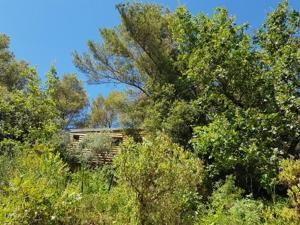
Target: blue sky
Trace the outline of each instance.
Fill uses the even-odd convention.
[[[107,0],[4,0],[0,0],[0,33],[5,33],[11,37],[11,49],[18,59],[24,59],[37,68],[42,77],[49,69],[51,64],[55,65],[59,74],[76,72],[82,80],[86,80],[85,76],[78,71],[73,65],[71,55],[74,50],[81,52],[86,51],[86,43],[89,39],[100,41],[98,29],[105,27],[112,27],[118,24],[120,20],[114,5],[123,1]],[[267,13],[274,9],[280,0],[154,0],[141,2],[155,2],[174,10],[180,4],[184,4],[195,14],[200,11],[208,14],[212,13],[215,7],[222,6],[227,8],[231,14],[237,18],[237,23],[249,22],[251,31],[258,27],[264,20]],[[84,84],[91,98],[99,93],[106,95],[113,89],[117,89],[121,87],[110,85],[102,85],[92,86]],[[300,0],[290,0],[290,6],[298,10],[300,9]]]

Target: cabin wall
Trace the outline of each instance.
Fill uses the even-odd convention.
[[[127,136],[121,131],[115,130],[113,131],[107,132],[107,131],[104,133],[108,134],[112,137],[113,141],[113,147],[111,151],[107,152],[102,152],[92,157],[91,156],[91,161],[88,163],[95,165],[107,164],[111,164],[115,156],[119,154],[121,150],[120,145],[126,138]],[[101,131],[92,131],[88,131],[74,132],[70,132],[70,140],[68,148],[69,154],[74,154],[74,155],[79,153],[84,157],[88,157],[92,154],[90,149],[85,149],[80,152],[80,148],[79,146],[85,135],[93,133],[101,133]]]

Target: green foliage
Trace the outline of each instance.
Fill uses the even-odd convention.
[[[0,34],[0,84],[1,86],[5,86],[8,90],[18,89],[20,90],[24,88],[27,82],[27,80],[25,76],[23,76],[24,72],[28,67],[27,63],[23,61],[17,61],[14,56],[9,50],[9,44],[10,42],[9,37],[3,34]]]
[[[100,95],[95,98],[92,104],[91,110],[90,121],[91,126],[96,127],[106,127],[111,128],[118,120],[119,115],[122,109],[126,103],[126,97],[123,92],[113,91],[105,98],[104,97]]]
[[[272,205],[266,206],[264,210],[263,211],[264,224],[269,225],[274,225],[289,224],[294,225],[299,224],[299,218],[295,209],[290,208],[286,201],[281,201],[277,203]]]
[[[225,9],[217,9],[215,14],[211,17],[200,14],[194,18],[185,8],[179,8],[176,13],[173,26],[173,33],[179,43],[179,58],[178,62],[183,73],[193,80],[201,91],[196,101],[200,109],[206,113],[207,125],[201,125],[195,128],[195,137],[193,141],[195,151],[205,160],[210,178],[217,180],[227,174],[234,173],[239,184],[248,192],[252,192],[256,195],[261,195],[265,190],[272,196],[277,182],[278,166],[280,160],[289,156],[298,154],[296,146],[299,142],[298,109],[299,105],[299,51],[296,50],[299,45],[299,13],[289,10],[286,2],[282,2],[274,12],[269,14],[267,21],[254,39],[256,44],[252,43],[251,36],[246,33],[247,25],[237,26],[232,18]],[[270,42],[275,44],[270,52]]]
[[[76,74],[63,74],[61,81],[58,77],[55,67],[52,66],[47,74],[47,78],[48,94],[52,96],[55,102],[56,106],[60,113],[60,115],[64,121],[63,124],[66,129],[70,126],[74,126],[74,124],[80,115],[83,110],[88,104],[88,97],[82,82],[78,80]]]
[[[13,149],[18,147],[18,145],[23,145],[24,143],[33,144],[41,142],[45,143],[52,141],[50,140],[60,127],[60,119],[52,97],[48,95],[45,91],[41,90],[37,75],[34,69],[29,69],[25,71],[29,78],[26,90],[15,90],[10,92],[4,87],[0,87],[1,96],[0,103],[1,118],[0,131],[0,138],[1,154],[9,152],[12,153]]]
[[[279,174],[279,181],[288,186],[288,195],[291,203],[294,208],[294,209],[297,214],[297,218],[299,219],[300,213],[300,184],[299,180],[300,176],[300,160],[296,160],[286,159],[288,160],[283,160],[280,165],[281,169],[281,171]]]
[[[54,154],[42,145],[39,145],[30,150],[25,152],[15,159],[17,161],[9,180],[8,184],[4,186],[4,187],[0,202],[0,218],[1,224],[60,224],[62,221],[65,224],[73,224],[73,218],[69,215],[72,211],[71,207],[73,207],[80,198],[80,194],[74,190],[65,189],[66,183],[66,176],[68,171],[64,163],[60,160],[59,156]]]
[[[81,111],[87,106],[88,102],[88,98],[87,94],[84,89],[83,84],[82,82],[78,80],[75,74],[64,74],[57,87],[56,92],[54,96],[56,100],[57,107],[61,113],[62,117],[65,121],[65,127],[72,125],[76,119],[76,117],[80,116]]]
[[[166,30],[167,22],[164,16],[168,12],[160,6],[153,4],[148,4],[134,3],[132,4],[122,4],[116,5],[122,20],[122,24],[114,29],[101,29],[100,32],[104,42],[101,46],[92,41],[88,41],[89,53],[81,56],[77,53],[74,54],[74,62],[77,67],[88,74],[90,81],[95,83],[102,82],[120,82],[136,88],[148,95],[148,91],[144,88],[144,82],[150,78],[154,78],[158,81],[167,78],[163,75],[171,75],[172,66],[170,61],[169,54],[172,48],[168,31]]]
[[[146,117],[145,113],[145,109],[148,105],[148,99],[146,96],[137,94],[133,91],[128,91],[127,95],[127,99],[120,109],[119,114],[119,120],[120,126],[129,129],[137,129],[141,128],[143,122]]]
[[[74,54],[74,63],[80,70],[88,75],[89,80],[93,83],[104,83],[109,82],[126,84],[133,88],[138,94],[134,101],[135,105],[130,104],[125,108],[127,116],[123,113],[121,117],[121,122],[127,126],[143,127],[148,130],[158,130],[167,132],[172,136],[174,140],[184,145],[187,145],[188,140],[192,135],[192,126],[198,122],[202,116],[195,115],[196,109],[188,102],[196,93],[194,84],[188,81],[186,76],[179,71],[176,64],[177,58],[177,44],[173,39],[169,27],[170,19],[170,11],[156,4],[152,4],[133,3],[131,4],[118,4],[117,8],[121,17],[121,24],[117,27],[113,29],[104,29],[100,30],[103,41],[103,45],[99,45],[91,40],[88,44],[89,52],[81,56],[77,53]],[[177,122],[172,119],[179,118],[180,116],[181,120]],[[183,104],[190,107],[184,110]],[[145,124],[142,123],[145,118]]]
[[[236,110],[235,114],[229,119],[224,116],[216,116],[214,120],[207,126],[195,128],[195,133],[196,137],[193,140],[193,146],[201,158],[211,162],[207,165],[209,179],[213,179],[227,174],[234,173],[242,186],[251,192],[255,191],[254,187],[258,185],[263,187],[271,193],[276,181],[279,160],[287,155],[284,150],[286,147],[279,135],[284,135],[287,129],[280,121],[278,114],[265,114],[259,113],[255,110]]]
[[[70,143],[67,143],[65,147],[61,149],[62,153],[61,153],[66,162],[67,162],[72,166],[76,168],[79,166],[84,170],[88,167],[93,166],[99,167],[99,166],[103,167],[105,163],[104,160],[108,155],[112,154],[112,150],[114,145],[113,139],[108,132],[102,132],[96,133],[86,134],[77,146],[70,148]],[[65,139],[70,140],[69,136]]]
[[[12,172],[11,168],[12,169],[15,163],[10,156],[6,155],[1,155],[0,158],[0,193],[4,192],[3,191],[3,187],[8,184],[9,180],[10,176],[11,177]]]
[[[197,199],[196,194],[197,188],[201,186],[202,163],[191,154],[185,151],[180,147],[172,142],[163,135],[159,135],[151,141],[146,139],[143,143],[134,143],[131,141],[127,142],[122,148],[121,153],[115,161],[118,185],[127,191],[131,197],[131,201],[135,202],[136,207],[135,216],[139,220],[139,224],[188,224],[192,221],[188,220],[193,217],[193,202]]]
[[[202,212],[200,219],[198,224],[234,224],[243,224],[247,225],[258,224],[262,224],[263,218],[262,214],[263,206],[262,202],[254,200],[250,198],[242,198],[242,190],[236,187],[233,177],[227,177],[227,178],[224,184],[219,186],[213,193],[210,199],[209,207],[205,213]]]
[[[59,155],[52,153],[54,152],[41,144],[23,152],[13,160],[17,161],[10,168],[8,175],[8,182],[0,183],[0,223],[4,225],[30,224],[47,225],[60,225],[58,224],[73,225],[111,224],[111,216],[108,212],[107,208],[109,205],[108,201],[109,197],[108,192],[109,186],[105,171],[100,169],[93,171],[87,169],[83,175],[81,171],[71,174],[66,164],[62,162]],[[84,188],[81,189],[82,182],[84,182]]]
[[[300,12],[289,9],[287,1],[282,1],[254,36],[248,35],[248,24],[237,25],[226,9],[218,8],[212,16],[201,14],[194,16],[184,7],[179,7],[174,13],[156,4],[129,3],[116,5],[121,18],[120,25],[112,29],[100,29],[103,44],[99,45],[92,41],[88,41],[89,53],[81,55],[74,53],[74,62],[79,69],[87,74],[91,83],[115,82],[128,85],[135,89],[127,96],[120,92],[113,92],[106,98],[98,96],[93,103],[89,120],[94,127],[111,127],[118,123],[127,128],[144,128],[149,137],[144,137],[137,142],[130,139],[123,144],[121,152],[112,165],[95,168],[89,166],[93,156],[109,152],[112,147],[112,139],[108,134],[86,135],[75,155],[82,167],[70,170],[56,150],[63,152],[64,147],[60,129],[71,126],[87,104],[87,97],[82,84],[73,74],[63,76],[59,81],[54,66],[49,70],[45,87],[40,82],[36,71],[23,62],[17,62],[8,48],[9,40],[4,34],[0,38],[0,223],[6,225],[29,224],[49,225],[134,224],[267,224],[299,224],[300,207],[299,114],[299,77],[300,69],[299,40]]]

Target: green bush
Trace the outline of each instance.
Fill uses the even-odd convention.
[[[168,138],[162,134],[158,134],[156,138],[145,139],[143,143],[135,143],[130,140],[123,145],[121,153],[115,161],[117,179],[119,191],[122,187],[124,195],[128,195],[130,200],[126,204],[134,203],[135,207],[131,215],[138,221],[138,224],[189,224],[195,215],[194,208],[198,199],[197,192],[201,185],[202,181],[202,162],[192,154],[183,150],[182,148],[175,144]]]
[[[6,225],[28,224],[32,225],[36,224],[41,225],[62,224],[74,224],[72,213],[74,208],[81,198],[81,194],[76,189],[68,188],[66,181],[69,172],[66,166],[61,160],[59,156],[53,153],[48,149],[42,146],[37,146],[32,149],[25,152],[16,158],[15,168],[12,168],[8,183],[3,188],[0,199],[0,223]]]
[[[237,224],[249,225],[262,224],[262,212],[263,206],[262,202],[254,200],[250,198],[242,198],[243,191],[235,186],[233,176],[228,176],[224,184],[219,186],[213,193],[210,199],[210,203],[208,209],[204,213],[200,213],[199,225],[204,224],[226,225]]]

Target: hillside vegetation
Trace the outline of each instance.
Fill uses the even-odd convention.
[[[90,109],[87,95],[82,83],[74,73],[59,76],[52,65],[45,80],[41,80],[35,69],[26,62],[17,60],[9,49],[9,37],[0,34],[0,225],[108,225],[112,224],[127,225],[185,225],[238,224],[248,225],[263,224],[267,225],[300,224],[300,12],[290,8],[287,1],[282,1],[275,10],[268,14],[263,25],[254,32],[250,32],[247,24],[238,25],[226,9],[219,8],[210,16],[201,13],[194,15],[182,5],[173,12],[157,4],[129,3],[116,5],[121,21],[117,27],[99,29],[103,42],[89,41],[87,53],[73,52],[73,61],[77,68],[86,75],[90,84],[117,83],[128,86],[127,92],[112,92],[106,98],[100,95],[93,100]],[[117,126],[131,130],[142,129],[145,134],[142,140],[133,135],[121,145],[121,151],[111,164],[90,165],[88,158],[79,153],[73,158],[67,154],[68,138],[65,131],[70,128],[94,127],[99,128]],[[82,143],[97,151],[109,151],[112,140],[106,136],[92,135]]]

